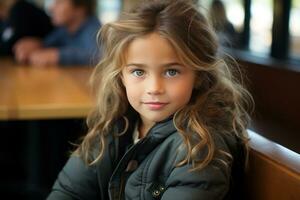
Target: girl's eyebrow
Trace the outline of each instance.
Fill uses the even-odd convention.
[[[168,63],[160,65],[160,67],[166,67],[164,68],[175,66],[183,66],[183,65],[177,62],[170,62],[172,63]],[[128,63],[130,64],[126,64],[126,67],[132,66],[136,66],[141,68],[145,68],[149,67],[145,64],[139,63]]]

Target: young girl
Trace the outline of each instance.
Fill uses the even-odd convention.
[[[161,199],[166,200],[233,199],[237,192],[236,186],[240,184],[235,177],[242,171],[247,140],[246,127],[249,119],[246,108],[251,98],[245,89],[238,83],[224,61],[217,57],[218,45],[213,32],[205,17],[197,11],[193,4],[183,0],[151,0],[143,3],[133,12],[124,16],[118,21],[104,25],[100,32],[101,43],[104,47],[104,56],[92,75],[92,82],[97,93],[97,105],[88,118],[89,133],[61,171],[47,199],[96,199],[109,200],[121,199],[142,200]]]

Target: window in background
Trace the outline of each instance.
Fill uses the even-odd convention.
[[[292,6],[290,14],[290,21],[289,26],[291,39],[290,37],[290,53],[291,57],[298,58],[299,60],[300,56],[300,15],[300,0],[293,0],[292,2]]]
[[[121,1],[119,0],[98,0],[98,15],[102,23],[105,24],[105,23],[117,20],[117,19],[119,16],[121,9]]]
[[[50,5],[52,4],[54,0],[44,0],[44,6],[46,10],[48,10]]]
[[[245,16],[243,5],[243,0],[226,0],[222,1],[224,2],[227,14],[228,20],[232,23],[235,28],[237,32],[241,33],[243,31],[244,19],[244,14]]]
[[[250,50],[251,50],[258,53],[265,53],[269,54],[272,41],[272,33],[273,11],[273,5],[272,0],[254,0],[252,1],[251,10],[250,32]]]

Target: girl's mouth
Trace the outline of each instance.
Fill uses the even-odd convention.
[[[165,107],[168,103],[160,102],[144,102],[145,105],[151,110],[159,110]]]

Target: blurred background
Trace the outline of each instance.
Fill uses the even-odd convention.
[[[88,98],[89,92],[85,93],[87,80],[92,68],[79,69],[79,67],[73,67],[49,69],[42,71],[30,71],[30,66],[16,64],[10,56],[0,57],[0,131],[1,135],[0,156],[0,197],[7,195],[11,198],[24,199],[45,199],[58,173],[61,169],[78,138],[86,133],[85,117],[92,103]],[[300,130],[299,126],[300,112],[300,0],[200,0],[194,2],[200,10],[204,12],[211,21],[222,45],[221,49],[235,58],[244,72],[246,77],[245,83],[252,94],[256,105],[252,123],[249,128],[269,139],[299,154],[300,150]],[[137,4],[140,0],[98,0],[96,6],[96,16],[102,24],[118,19],[121,12],[128,11]],[[25,110],[33,107],[35,114],[16,114],[21,107],[14,101],[18,93],[22,93],[21,88],[38,77],[39,83],[33,82],[33,89],[25,89],[24,96],[19,98],[26,102]],[[34,89],[40,91],[36,98],[40,100],[49,95],[54,95],[55,108],[48,100],[42,101],[43,105],[49,103],[48,108],[39,110],[30,104]],[[55,0],[26,0],[41,9],[51,17],[49,9]],[[0,31],[6,24],[0,18]],[[51,89],[41,88],[48,86],[60,94],[54,93]],[[18,74],[15,78],[7,77],[14,74]],[[47,80],[58,85],[49,85]],[[21,85],[19,89],[14,88],[17,84]],[[7,112],[14,106],[12,113]],[[75,92],[69,95],[68,90]],[[15,72],[10,72],[12,67]],[[50,77],[56,80],[50,81]]]

